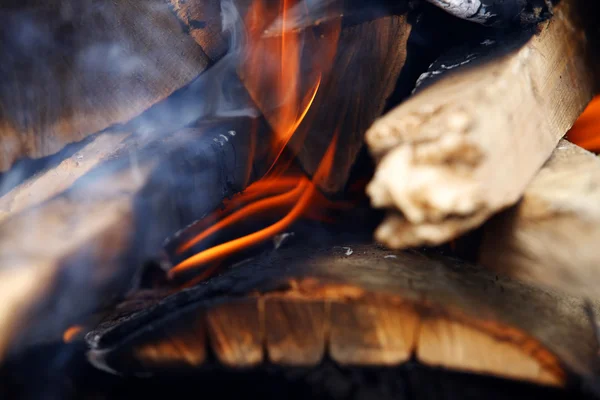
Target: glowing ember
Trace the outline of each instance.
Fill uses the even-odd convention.
[[[77,338],[79,334],[83,331],[83,327],[78,325],[73,325],[64,331],[63,336],[63,342],[66,343],[70,343]]]
[[[576,122],[573,127],[568,133],[567,138],[572,142],[592,152],[600,152],[600,96],[596,96],[588,106],[580,117]]]

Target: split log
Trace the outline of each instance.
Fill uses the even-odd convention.
[[[131,0],[109,1],[54,0],[50,1],[29,0],[2,5],[0,11],[0,38],[2,42],[0,70],[0,171],[5,171],[17,160],[23,158],[37,158],[55,153],[68,143],[75,142],[110,126],[128,121],[197,77],[212,61],[207,54],[216,55],[212,49],[221,45],[207,37],[202,48],[183,32],[179,21],[163,1],[153,0],[140,2]],[[203,2],[212,5],[219,1]]]
[[[100,369],[127,375],[167,374],[206,367],[210,370],[216,364],[249,368],[267,362],[290,366],[316,367],[327,355],[338,365],[388,366],[399,365],[414,357],[423,364],[550,385],[564,385],[569,373],[588,376],[598,372],[595,331],[584,310],[582,300],[553,292],[537,289],[453,259],[413,252],[394,252],[369,244],[350,243],[346,248],[308,243],[304,240],[285,248],[281,248],[215,277],[201,285],[170,295],[139,302],[126,311],[120,306],[85,336],[91,347],[88,359]]]
[[[321,86],[308,113],[289,144],[298,151],[298,159],[309,174],[314,174],[329,144],[337,133],[337,149],[332,170],[337,172],[318,182],[320,187],[327,192],[336,192],[342,189],[346,183],[352,166],[360,150],[363,146],[365,133],[374,120],[382,114],[388,98],[394,89],[407,55],[406,44],[411,31],[406,15],[382,18],[344,29],[337,45],[337,51],[331,69],[322,79]]]
[[[566,0],[559,4],[552,19],[538,28],[539,32],[530,38],[520,36],[509,41],[484,41],[479,47],[463,52],[462,61],[453,55],[436,63],[440,70],[431,70],[427,75],[447,75],[430,84],[407,101],[374,123],[366,137],[371,152],[378,161],[376,173],[367,190],[373,206],[392,210],[376,232],[377,239],[393,248],[442,244],[479,225],[497,211],[517,202],[527,185],[589,101],[595,88],[593,53],[597,30],[584,17],[589,14],[586,1]]]
[[[552,156],[528,186],[522,200],[514,207],[498,215],[484,225],[484,233],[480,258],[482,264],[511,276],[591,298],[598,298],[598,283],[600,279],[600,205],[600,158],[563,139]]]
[[[200,125],[156,138],[152,135],[130,135],[126,133],[102,133],[70,158],[48,171],[17,187],[2,198],[0,202],[7,208],[0,224],[0,287],[4,300],[0,308],[0,356],[6,353],[8,344],[14,352],[42,337],[59,333],[75,317],[124,292],[129,286],[134,273],[145,260],[161,259],[162,243],[166,238],[217,207],[224,198],[242,190],[252,181],[264,174],[270,163],[265,159],[270,131],[262,119],[241,117],[204,122]],[[54,185],[69,188],[59,193],[46,190]],[[32,198],[26,209],[20,201]]]

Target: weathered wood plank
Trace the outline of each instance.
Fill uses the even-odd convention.
[[[480,257],[480,262],[484,265],[511,276],[537,284],[547,285],[578,295],[599,299],[598,284],[600,280],[600,203],[600,159],[595,155],[563,139],[548,161],[528,186],[522,200],[514,207],[498,215],[485,225]]]
[[[389,215],[376,232],[376,239],[394,248],[443,243],[479,225],[497,211],[517,202],[529,182],[591,98],[595,85],[596,29],[583,17],[586,1],[564,0],[556,7],[554,17],[522,45],[523,38],[493,44],[496,39],[482,43],[479,47],[464,49],[462,60],[454,54],[448,60],[441,58],[429,75],[439,75],[450,70],[445,76],[425,88],[373,124],[366,136],[371,153],[378,159],[377,171],[367,189],[373,206],[390,210]]]

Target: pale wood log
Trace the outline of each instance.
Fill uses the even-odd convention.
[[[521,201],[514,207],[498,215],[484,225],[484,233],[479,261],[484,265],[512,276],[538,284],[547,285],[576,294],[596,299],[600,298],[598,284],[600,280],[600,178],[600,158],[593,154],[563,139],[550,158],[528,186]]]
[[[180,334],[168,328],[180,312],[186,321],[192,310],[209,310],[218,307],[221,320],[248,331],[219,335],[232,349],[247,348],[249,342],[253,361],[268,359],[257,355],[259,351],[270,353],[275,345],[278,356],[268,358],[272,364],[316,366],[320,363],[321,327],[325,325],[326,354],[340,365],[399,365],[414,356],[421,363],[453,369],[553,385],[564,385],[568,373],[591,377],[598,373],[596,340],[593,323],[584,312],[584,300],[552,291],[539,289],[492,273],[488,270],[452,259],[412,252],[392,252],[371,244],[354,244],[352,255],[346,256],[345,249],[318,245],[300,245],[282,248],[224,273],[197,287],[169,296],[149,308],[116,317],[107,316],[103,325],[90,331],[87,336],[92,360],[102,355],[102,361],[98,366],[123,373],[165,373],[159,362],[142,369],[135,361],[136,349],[150,345],[161,348],[161,342],[152,332],[161,331],[170,342]],[[300,308],[287,316],[299,315],[299,309],[305,310],[296,322],[283,318],[280,310],[260,306],[275,300],[291,308],[296,304]],[[264,348],[258,345],[257,319],[268,322],[263,325]],[[249,365],[244,355],[229,358],[229,365]],[[308,312],[307,304],[319,309],[318,313]],[[247,299],[243,308],[237,308],[241,299]],[[122,362],[109,356],[120,353]],[[253,324],[247,324],[248,315],[252,315]],[[203,312],[197,312],[197,318],[205,318]],[[304,347],[311,356],[300,352]],[[299,340],[304,332],[308,338]],[[187,368],[197,368],[188,362]]]
[[[539,27],[539,31],[522,45],[523,39],[499,43],[496,48],[487,41],[478,48],[466,52],[462,63],[454,57],[452,65],[439,61],[440,71],[430,71],[429,76],[452,70],[374,123],[366,135],[369,148],[378,161],[376,173],[367,189],[373,206],[393,210],[376,232],[377,239],[390,247],[401,248],[425,244],[436,245],[450,240],[479,225],[497,211],[515,203],[522,194],[526,186],[591,98],[595,85],[593,74],[595,66],[591,59],[595,45],[593,31],[582,21],[586,2],[564,0],[556,7],[554,17]],[[480,57],[470,61],[471,52],[480,53]]]
[[[3,41],[0,69],[0,139],[2,143],[0,154],[0,171],[5,171],[17,160],[23,158],[35,158],[55,153],[69,143],[75,142],[112,125],[126,122],[190,82],[212,62],[201,47],[182,31],[181,24],[165,3],[159,0],[143,1],[124,0],[106,1],[55,0],[50,2],[30,1],[0,10],[0,35]],[[206,48],[217,45],[207,38]]]

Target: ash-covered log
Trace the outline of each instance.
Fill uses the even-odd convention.
[[[433,254],[393,252],[365,242],[333,240],[337,245],[310,243],[306,240],[265,254],[200,285],[169,296],[161,292],[141,291],[139,297],[134,294],[86,335],[91,348],[89,357],[93,364],[104,370],[125,375],[156,376],[207,371],[220,365],[232,368],[258,368],[265,364],[311,368],[330,358],[339,366],[398,366],[413,358],[426,365],[558,386],[566,385],[568,375],[591,376],[597,373],[597,345],[593,323],[584,312],[584,300],[534,288],[492,273],[483,268]]]
[[[377,239],[393,248],[444,243],[479,225],[496,212],[518,201],[527,184],[549,156],[559,140],[573,123],[589,101],[596,87],[595,79],[598,31],[585,15],[594,15],[591,2],[580,0],[564,0],[555,8],[553,19],[540,25],[537,31],[508,40],[492,37],[475,47],[469,46],[440,59],[426,75],[430,78],[443,77],[432,81],[408,100],[373,124],[366,137],[370,149],[378,163],[375,175],[368,188],[373,206],[390,210],[389,215],[376,232]]]

